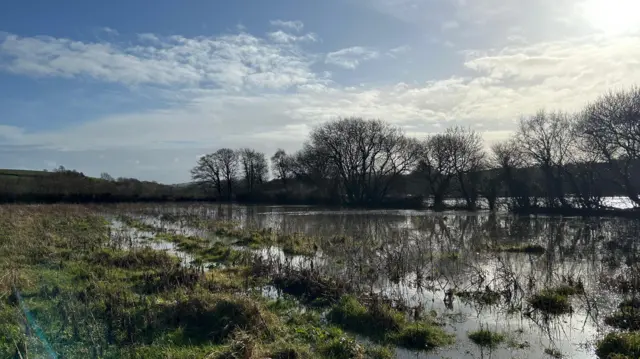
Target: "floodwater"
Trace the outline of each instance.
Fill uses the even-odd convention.
[[[637,281],[639,276],[637,262],[640,221],[615,218],[588,218],[549,216],[515,216],[505,213],[478,212],[474,213],[400,210],[331,210],[305,206],[267,206],[199,205],[151,206],[143,209],[148,218],[159,218],[162,213],[177,213],[218,220],[234,220],[246,228],[271,228],[282,233],[301,233],[322,239],[313,266],[324,274],[348,280],[363,293],[376,293],[410,306],[427,315],[434,315],[457,340],[455,345],[431,352],[413,352],[397,349],[398,358],[545,358],[545,349],[557,350],[566,358],[595,358],[594,343],[612,329],[603,323],[604,317],[612,312],[624,297],[620,283]],[[582,283],[586,292],[572,297],[573,314],[549,317],[528,307],[527,299],[545,288],[567,282]],[[507,341],[496,348],[483,350],[468,339],[467,333],[481,328],[486,328],[507,334]],[[446,292],[451,289],[458,291],[492,291],[501,293],[499,303],[492,305],[462,300],[456,295],[452,301],[447,300]],[[547,250],[543,253],[535,254],[499,252],[491,248],[525,244],[539,245]],[[283,252],[273,249],[261,251],[263,256],[284,257]],[[174,230],[190,233],[194,230],[172,224]],[[300,263],[310,262],[300,257],[294,257]]]

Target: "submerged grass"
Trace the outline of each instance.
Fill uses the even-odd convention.
[[[482,291],[469,291],[455,292],[455,295],[462,299],[464,301],[472,301],[482,305],[495,305],[500,302],[501,294],[498,292],[488,289]]]
[[[620,303],[618,307],[618,310],[609,316],[605,317],[605,323],[614,327],[625,330],[636,331],[640,330],[640,299],[632,299],[630,300],[626,300]]]
[[[364,334],[385,345],[399,345],[415,349],[428,349],[452,343],[453,338],[434,323],[426,321],[412,322],[402,312],[371,300],[366,305],[345,294],[355,290],[347,283],[322,277],[312,270],[278,271],[223,242],[155,230],[156,239],[173,243],[179,250],[194,256],[198,266],[186,266],[177,258],[166,252],[144,247],[138,248],[109,230],[107,222],[89,208],[78,206],[17,206],[9,208],[0,206],[0,273],[0,302],[0,357],[41,357],[49,351],[66,358],[317,358],[392,358],[391,347],[363,344],[341,329]],[[253,233],[245,245],[279,245],[288,253],[310,255],[318,250],[312,239],[300,235],[280,236],[266,230]],[[262,288],[268,281],[298,300],[270,301],[261,295]],[[141,230],[152,230],[142,222],[122,215],[123,223]],[[328,322],[323,321],[316,307],[332,305]],[[26,325],[21,307],[28,308],[32,322]],[[242,235],[229,224],[224,235]],[[201,265],[214,263],[207,272]]]
[[[541,292],[534,295],[529,299],[529,303],[532,307],[545,313],[556,315],[564,314],[572,312],[572,309],[570,301],[570,296],[582,293],[583,291],[581,285],[574,285],[564,284],[557,287],[544,289]]]
[[[546,252],[546,248],[539,245],[531,244],[518,244],[514,245],[506,245],[498,246],[494,251],[501,252],[516,253],[539,254],[543,254]]]
[[[468,333],[468,338],[476,344],[480,346],[487,347],[495,347],[504,342],[506,338],[504,334],[499,333],[491,331],[487,329],[482,329]]]

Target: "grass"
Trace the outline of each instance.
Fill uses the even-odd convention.
[[[389,332],[397,332],[401,329],[406,326],[406,320],[404,314],[381,304],[375,304],[368,308],[352,296],[343,296],[337,304],[332,307],[327,316],[328,320],[348,330],[373,337],[382,338]]]
[[[452,343],[453,339],[436,324],[427,321],[411,322],[402,312],[371,300],[364,304],[344,294],[353,290],[348,284],[322,277],[311,271],[282,271],[277,277],[255,257],[250,257],[224,243],[163,232],[155,238],[173,243],[181,250],[194,256],[200,263],[213,262],[218,265],[207,271],[200,267],[183,266],[179,259],[166,252],[145,248],[127,247],[110,239],[108,224],[91,207],[73,206],[0,206],[0,290],[0,357],[16,357],[29,352],[30,357],[45,357],[47,349],[38,336],[45,337],[58,357],[73,358],[99,357],[110,358],[373,358],[385,359],[393,357],[392,345],[400,345],[416,349],[427,349]],[[278,282],[282,290],[294,294],[293,299],[271,301],[259,293],[266,282]],[[311,242],[299,235],[280,239],[274,235],[274,240],[292,244],[296,251]],[[365,332],[385,346],[361,343],[342,329],[352,332]],[[28,308],[32,320],[43,332],[26,331],[21,307]],[[331,305],[330,322],[323,321],[315,307]],[[133,227],[151,229],[138,220],[128,220]],[[264,243],[268,232],[253,237]]]
[[[482,329],[468,333],[468,338],[476,344],[483,347],[496,347],[500,344],[505,341],[506,338],[504,334],[499,333],[491,331],[487,329]]]
[[[636,299],[626,300],[620,303],[618,307],[618,310],[609,316],[605,317],[605,323],[619,329],[634,331],[640,330],[640,300]]]
[[[376,303],[366,306],[352,296],[344,296],[329,312],[327,316],[328,320],[346,329],[375,339],[379,341],[386,341],[409,349],[426,350],[448,345],[453,343],[453,337],[448,334],[439,326],[434,323],[426,321],[409,322],[403,313],[380,303]]]
[[[596,352],[597,356],[602,359],[631,359],[640,358],[640,332],[634,332],[632,333],[610,333],[603,339],[597,343]]]
[[[554,288],[548,288],[541,291],[541,292],[534,295],[529,299],[529,304],[534,308],[548,314],[559,315],[569,313],[573,310],[570,303],[570,296],[582,293],[583,289],[579,286],[565,284]]]

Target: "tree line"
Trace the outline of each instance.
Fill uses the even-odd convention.
[[[542,110],[532,115],[520,118],[517,128],[511,138],[487,148],[480,134],[472,129],[457,126],[424,138],[410,138],[399,127],[378,119],[344,118],[325,123],[311,130],[301,149],[290,155],[280,148],[269,158],[263,153],[247,148],[236,150],[225,148],[201,157],[191,172],[193,180],[212,197],[222,200],[266,201],[284,203],[322,203],[368,207],[383,206],[421,206],[425,199],[435,209],[446,208],[446,198],[461,198],[466,209],[476,209],[481,198],[491,208],[495,208],[499,198],[506,198],[506,204],[513,210],[522,211],[601,210],[606,208],[604,196],[626,195],[636,206],[640,206],[638,187],[640,152],[640,88],[634,87],[627,90],[607,93],[574,113]],[[270,167],[274,180],[267,181]]]
[[[201,190],[194,186],[177,187],[148,181],[142,181],[132,178],[114,178],[107,173],[102,173],[100,178],[93,178],[75,170],[70,170],[62,166],[52,171],[0,171],[0,203],[56,203],[60,202],[83,203],[91,202],[102,203],[108,202],[185,201],[204,200]]]

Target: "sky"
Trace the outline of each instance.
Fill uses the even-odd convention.
[[[201,0],[109,0],[1,0],[0,5],[0,168],[52,169],[62,165],[95,177],[106,171],[114,177],[133,177],[165,183],[186,183],[199,156],[223,147],[240,148],[251,147],[271,155],[280,147],[291,153],[300,148],[310,130],[322,122],[350,116],[381,119],[403,128],[408,135],[422,138],[456,124],[481,132],[487,145],[510,136],[519,118],[541,109],[575,111],[605,92],[640,84],[640,2],[635,0],[242,0],[231,1]]]

